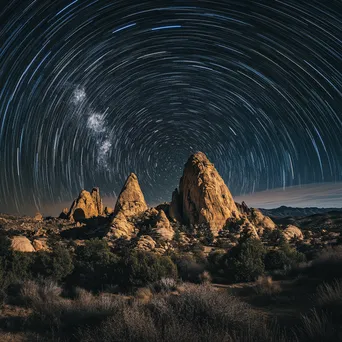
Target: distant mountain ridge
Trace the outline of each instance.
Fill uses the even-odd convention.
[[[271,209],[267,209],[259,208],[259,209],[263,214],[267,216],[278,217],[301,217],[313,215],[318,214],[322,214],[330,212],[342,212],[342,208],[326,208],[310,207],[302,208],[294,207],[282,206],[277,208]]]

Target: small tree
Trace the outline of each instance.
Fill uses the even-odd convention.
[[[259,276],[263,274],[265,269],[264,260],[265,252],[265,248],[260,240],[252,237],[247,236],[242,238],[237,246],[233,247],[226,255],[225,262],[225,272],[228,277],[232,277],[236,281],[253,281]]]
[[[119,258],[111,252],[107,243],[105,240],[94,239],[86,242],[84,246],[79,246],[76,250],[76,254],[75,269],[72,275],[69,279],[69,283],[78,284],[86,288],[93,290],[100,290],[103,286],[108,285],[117,284],[117,267]]]

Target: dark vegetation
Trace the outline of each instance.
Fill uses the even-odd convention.
[[[325,249],[313,258],[298,251],[295,243],[288,243],[279,231],[268,237],[268,244],[244,235],[233,248],[216,250],[205,255],[203,244],[192,245],[191,251],[172,253],[168,256],[125,248],[115,252],[105,240],[96,239],[85,241],[84,245],[76,245],[72,242],[52,242],[51,252],[22,253],[11,251],[9,240],[2,236],[0,243],[0,270],[1,304],[3,313],[10,307],[22,308],[27,313],[22,317],[5,317],[0,319],[0,340],[6,340],[6,334],[22,334],[22,340],[35,341],[342,341],[342,248],[338,246]],[[206,233],[202,239],[211,244],[211,235]]]

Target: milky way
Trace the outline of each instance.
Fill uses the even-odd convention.
[[[309,183],[342,181],[342,3],[338,0],[230,1],[135,1],[131,0],[111,1],[100,0],[50,1],[2,0],[0,19],[0,211],[25,212],[30,204],[39,210],[45,203],[55,204],[70,200],[83,188],[99,186],[103,193],[114,196],[119,192],[124,180],[131,171],[137,173],[148,203],[156,203],[170,199],[172,190],[177,186],[185,161],[192,152],[202,150],[212,160],[234,194],[239,194]]]

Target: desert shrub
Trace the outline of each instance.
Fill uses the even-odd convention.
[[[87,289],[96,291],[102,289],[105,285],[118,284],[117,275],[117,271],[119,258],[111,252],[106,241],[97,239],[86,241],[85,246],[80,246],[76,249],[75,266],[74,272],[72,274],[68,279],[68,284],[76,284]]]
[[[11,250],[11,243],[9,239],[5,236],[0,236],[0,288],[6,288],[12,284],[19,283],[32,277],[31,271],[31,267],[33,263],[34,259],[34,254],[15,251]]]
[[[161,279],[150,285],[150,287],[153,291],[158,292],[166,292],[175,291],[177,287],[177,280],[173,278],[161,278]]]
[[[78,339],[87,342],[100,340],[105,342],[114,341],[129,341],[134,342],[143,341],[160,342],[171,342],[232,341],[285,341],[278,332],[268,326],[262,316],[254,313],[249,306],[224,292],[218,291],[210,286],[184,284],[184,290],[178,296],[155,296],[145,304],[139,301],[126,302],[114,315],[110,317],[95,329],[85,329],[79,330]]]
[[[208,266],[209,270],[213,273],[217,273],[221,271],[219,270],[222,270],[224,263],[223,258],[225,254],[225,251],[223,250],[217,250],[210,252],[207,259],[208,263]]]
[[[42,279],[37,282],[30,280],[25,282],[21,285],[20,296],[26,303],[30,303],[34,305],[41,302],[45,302],[46,303],[58,300],[62,292],[62,288],[58,286],[58,284],[52,280],[44,280]]]
[[[64,247],[60,245],[55,245],[51,252],[44,251],[40,251],[36,253],[32,271],[37,276],[49,277],[57,281],[63,280],[67,276],[72,272],[74,267],[73,263],[73,259],[71,253]]]
[[[207,284],[211,283],[212,279],[212,278],[209,272],[207,271],[205,271],[201,273],[199,277],[201,283],[203,284]]]
[[[290,266],[291,262],[287,255],[286,255],[284,251],[277,249],[279,250],[270,250],[266,253],[265,258],[265,268],[267,271],[271,271],[284,269]]]
[[[152,290],[153,290],[153,286],[151,291],[151,287],[144,287],[137,289],[137,290],[134,297],[143,302],[148,302],[153,296]]]
[[[302,269],[302,272],[310,276],[314,277],[319,278],[325,281],[332,281],[336,278],[342,278],[342,246],[338,246],[333,248],[328,248],[322,251],[322,253],[315,259],[304,269]]]
[[[177,278],[177,270],[176,266],[168,256],[161,256],[151,252],[133,251],[122,258],[119,265],[120,279],[120,285],[127,287],[144,286],[150,283],[156,282],[162,278]]]
[[[256,283],[254,289],[257,294],[266,295],[270,296],[278,293],[282,290],[281,289],[279,284],[274,282],[273,281],[272,277],[268,276],[259,276],[256,281]]]
[[[290,266],[294,266],[298,264],[306,261],[306,258],[304,254],[300,252],[299,252],[294,248],[290,246],[286,239],[282,239],[279,245],[279,247],[280,251],[284,252],[290,263]]]
[[[172,258],[173,262],[176,264],[179,276],[183,281],[187,281],[197,283],[201,282],[200,281],[200,275],[204,272],[206,267],[205,264],[197,262],[196,257],[189,254],[183,254],[181,255],[173,255]]]
[[[265,252],[265,248],[260,240],[253,238],[247,237],[240,240],[239,244],[231,249],[224,257],[225,269],[225,273],[226,277],[234,279],[236,281],[253,281],[259,276],[263,274],[265,269],[264,260]]]

